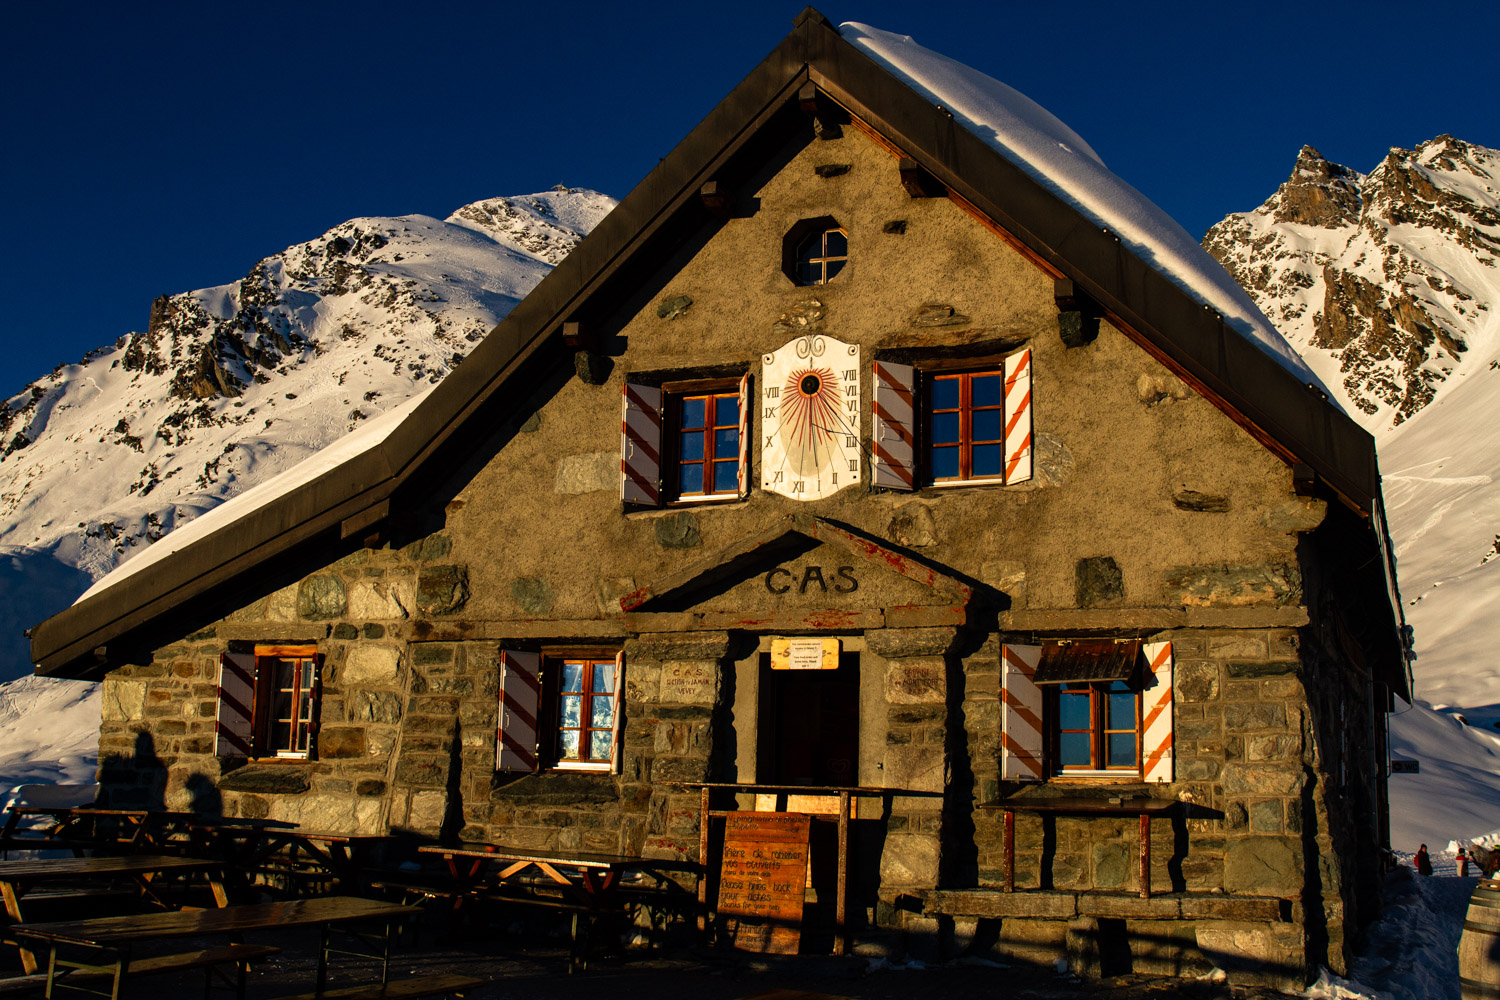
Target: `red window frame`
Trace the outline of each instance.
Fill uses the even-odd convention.
[[[257,646],[254,650],[256,661],[256,694],[252,718],[253,744],[257,757],[307,758],[311,756],[313,738],[317,730],[317,646]]]
[[[1046,686],[1050,689],[1046,707],[1049,756],[1052,762],[1052,772],[1057,775],[1110,773],[1124,776],[1139,775],[1141,771],[1141,692],[1136,686],[1123,682],[1078,681]],[[1110,694],[1128,694],[1134,698],[1133,728],[1108,728],[1108,699]],[[1061,750],[1061,739],[1064,734],[1088,733],[1091,759],[1088,764],[1063,764]],[[1089,728],[1062,728],[1062,698],[1080,698],[1086,694],[1089,699]],[[1128,765],[1113,765],[1109,763],[1108,752],[1109,736],[1131,734],[1134,744],[1133,762]]]
[[[925,446],[923,451],[928,483],[1004,482],[1004,374],[1002,366],[965,371],[939,371],[923,373],[924,387]],[[976,475],[973,471],[973,450],[976,445],[999,447],[1001,456],[1001,472]],[[972,380],[977,377],[994,377],[999,379],[1001,394],[998,403],[977,405],[973,403]],[[993,412],[999,413],[999,438],[975,439],[973,429],[974,412]],[[935,417],[947,413],[958,414],[959,436],[957,441],[938,442],[934,439]],[[959,457],[959,475],[939,477],[935,473],[935,453],[940,450],[956,449]],[[936,383],[956,380],[959,387],[958,406],[940,408],[935,405]]]
[[[623,666],[617,653],[588,652],[576,654],[548,654],[543,668],[551,682],[551,765],[563,769],[605,769],[613,766],[615,750],[615,715],[620,709],[619,688]],[[596,689],[596,671],[597,667],[608,667],[611,686],[603,690]],[[581,667],[578,687],[571,690],[567,678],[569,665]],[[594,753],[594,734],[606,734],[607,751],[601,755]],[[608,698],[609,713],[601,724],[596,699]],[[577,699],[577,724],[570,725],[568,706],[572,699]],[[569,733],[576,734],[577,753],[569,757],[567,748]]]
[[[739,435],[741,423],[739,383],[735,381],[677,389],[664,387],[666,395],[667,431],[670,435],[670,461],[662,477],[667,496],[673,501],[737,498],[740,492],[739,474],[741,454]],[[702,490],[683,490],[683,469],[689,466],[699,466]],[[703,407],[703,421],[688,426],[686,414],[689,403],[701,400]],[[727,424],[718,423],[719,402],[727,399],[733,404],[734,420]],[[688,435],[701,435],[700,448],[695,449],[702,457],[685,458]],[[717,472],[723,466],[734,472],[734,484],[721,488],[717,484]],[[734,443],[719,448],[717,442],[719,431],[735,431]]]

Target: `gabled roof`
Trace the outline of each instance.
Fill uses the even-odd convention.
[[[127,586],[107,585],[32,630],[32,657],[41,675],[97,679],[135,648],[150,649],[152,623],[215,601],[310,544],[358,536],[422,495],[423,488],[462,461],[527,394],[513,390],[569,359],[562,325],[606,316],[682,239],[716,222],[699,193],[710,181],[731,192],[768,154],[813,128],[798,95],[810,83],[896,152],[911,159],[946,188],[948,196],[1053,275],[1072,279],[1125,333],[1210,398],[1284,460],[1308,467],[1346,502],[1367,514],[1376,509],[1379,493],[1373,440],[1368,433],[1149,262],[1137,256],[1049,188],[848,41],[823,17],[809,7],[784,39],[393,431],[345,462],[231,521],[232,502],[205,516],[225,523],[163,559],[143,552]]]

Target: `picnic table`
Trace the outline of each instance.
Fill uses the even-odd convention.
[[[111,853],[166,849],[188,822],[196,818],[194,813],[167,810],[13,805],[8,812],[4,826],[0,828],[0,849],[7,854],[13,850],[67,850],[80,857],[87,851]],[[26,819],[43,819],[41,826],[22,826]]]
[[[250,874],[272,870],[290,873],[326,875],[338,892],[360,891],[362,875],[375,848],[391,840],[390,836],[314,831],[275,821],[196,818],[186,826],[193,852],[221,859],[240,870]]]
[[[348,896],[334,896],[233,906],[210,910],[190,910],[16,925],[11,932],[49,950],[46,993],[51,998],[60,973],[70,970],[112,975],[115,997],[141,962],[134,957],[137,944],[168,939],[229,935],[237,945],[246,932],[293,927],[320,927],[321,935],[315,992],[325,992],[330,954],[352,954],[383,959],[381,983],[388,981],[389,966],[390,924],[415,917],[420,911],[414,907]],[[383,952],[375,955],[332,948],[330,935],[335,927],[384,920]],[[244,980],[242,968],[236,994],[243,998]],[[224,961],[239,961],[243,953],[235,953],[233,947],[223,950],[235,956]]]
[[[11,925],[23,924],[27,918],[25,898],[41,885],[66,885],[74,890],[67,894],[84,900],[100,891],[80,887],[87,883],[127,879],[132,881],[147,900],[163,907],[171,906],[157,890],[159,881],[163,876],[206,874],[218,907],[226,906],[228,902],[222,878],[222,864],[216,861],[177,856],[151,855],[116,856],[0,861],[0,896],[4,902],[6,916]],[[27,973],[35,973],[37,966],[31,949],[23,947],[21,953],[23,967]],[[12,926],[7,929],[7,940],[13,930]]]
[[[573,912],[571,971],[583,965],[587,948],[587,923],[580,934],[579,917],[590,923],[596,918],[616,912],[620,908],[622,883],[629,876],[638,874],[655,878],[654,890],[665,890],[672,872],[691,874],[695,880],[701,878],[702,867],[692,861],[556,849],[525,849],[489,843],[466,843],[454,846],[425,845],[418,848],[418,853],[441,856],[447,865],[455,908],[480,892],[518,886],[536,888],[538,873],[561,894],[559,900],[537,895],[513,895],[501,897],[517,902],[564,906]]]

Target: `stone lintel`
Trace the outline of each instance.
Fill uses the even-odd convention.
[[[513,621],[453,622],[424,621],[392,630],[387,634],[413,642],[451,642],[520,639],[578,640],[623,638],[628,631],[617,619],[530,619]]]
[[[218,638],[222,641],[235,640],[269,642],[301,642],[314,643],[327,639],[330,633],[330,626],[325,623],[309,623],[262,621],[252,622],[224,621],[217,625]]]
[[[991,918],[1071,919],[1076,916],[1161,920],[1224,920],[1279,923],[1285,921],[1283,900],[1274,897],[1234,896],[1219,894],[1165,893],[1143,900],[1137,893],[1028,890],[1007,893],[997,889],[965,889],[961,890],[931,890],[922,894],[924,914]]]
[[[1000,612],[998,616],[998,628],[1004,632],[1064,632],[1124,630],[1135,631],[1163,631],[1173,629],[1212,628],[1296,628],[1307,624],[1309,620],[1306,608],[1296,607],[1198,608],[1043,609]]]

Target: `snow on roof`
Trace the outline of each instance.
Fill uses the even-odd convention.
[[[1170,216],[1110,170],[1086,142],[1047,110],[1009,86],[952,59],[921,46],[911,38],[850,21],[839,26],[841,36],[919,92],[952,113],[955,120],[1095,222],[1117,234],[1130,250],[1152,265],[1197,300],[1217,310],[1231,327],[1247,337],[1304,383],[1315,384],[1336,407],[1340,403],[1230,275]]]
[[[171,532],[97,581],[74,602],[76,604],[118,584],[144,568],[153,565],[266,506],[270,503],[380,445],[429,394],[433,386],[327,446],[291,468],[244,492]]]

